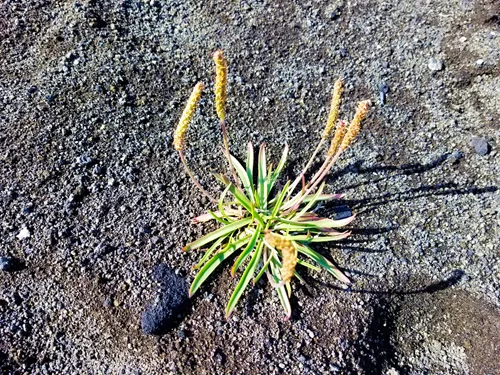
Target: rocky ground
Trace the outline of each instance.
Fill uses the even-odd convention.
[[[498,0],[402,1],[157,1],[91,1],[5,0],[0,5],[0,369],[7,374],[500,374],[499,249],[500,9]],[[319,248],[355,281],[348,291],[325,273],[304,272],[308,285],[294,284],[293,316],[284,322],[282,309],[271,287],[263,281],[245,295],[233,317],[226,322],[223,309],[235,282],[224,269],[186,306],[174,326],[161,336],[146,335],[141,329],[141,314],[166,284],[156,265],[176,270],[176,286],[193,279],[192,267],[201,253],[179,253],[183,244],[203,234],[209,227],[191,226],[189,220],[209,206],[193,188],[172,147],[172,130],[193,85],[200,80],[210,86],[213,73],[210,53],[222,47],[230,59],[229,114],[232,151],[241,158],[247,141],[268,144],[275,160],[286,141],[293,150],[286,171],[291,175],[301,168],[322,133],[333,83],[340,74],[347,84],[342,114],[351,116],[357,100],[371,99],[375,105],[356,144],[345,154],[329,180],[328,191],[347,193],[344,203],[359,215],[353,225],[354,235],[336,246]],[[224,168],[218,149],[221,141],[211,95],[205,95],[189,133],[188,160],[204,185],[215,193],[221,191],[208,172]],[[332,215],[339,208],[325,207]]]

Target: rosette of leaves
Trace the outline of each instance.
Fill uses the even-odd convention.
[[[230,316],[249,284],[255,284],[264,274],[275,288],[288,319],[291,314],[290,296],[292,291],[291,282],[293,276],[303,282],[296,266],[308,268],[315,271],[323,269],[345,284],[350,283],[349,279],[329,260],[313,249],[314,244],[341,240],[349,236],[351,231],[341,229],[353,221],[354,216],[338,220],[318,216],[315,211],[319,203],[342,198],[342,194],[325,194],[325,178],[338,158],[350,145],[360,130],[360,123],[366,117],[369,102],[360,102],[353,118],[348,126],[346,121],[337,121],[342,89],[342,79],[336,82],[329,116],[321,139],[309,161],[295,181],[284,181],[279,180],[287,159],[289,149],[286,145],[276,168],[267,162],[265,145],[261,145],[256,156],[252,143],[248,144],[245,162],[241,162],[229,152],[229,146],[225,123],[225,105],[227,64],[221,50],[214,54],[216,69],[215,96],[217,113],[219,117],[224,145],[224,152],[229,168],[229,175],[215,173],[215,177],[223,186],[223,193],[216,199],[201,186],[189,169],[182,153],[185,132],[195,110],[196,104],[201,94],[202,85],[198,83],[190,98],[174,135],[174,143],[187,172],[201,192],[207,196],[214,206],[205,213],[193,219],[193,223],[215,221],[221,224],[219,228],[186,245],[184,251],[203,249],[205,254],[193,268],[198,270],[189,291],[192,296],[216,269],[229,259],[234,260],[231,269],[231,275],[240,277],[226,307],[226,317]],[[331,143],[322,166],[307,182],[305,176],[315,157],[327,140]]]

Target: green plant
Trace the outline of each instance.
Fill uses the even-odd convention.
[[[215,95],[216,111],[220,120],[225,154],[233,180],[223,174],[214,174],[225,188],[218,200],[211,196],[199,183],[189,169],[182,153],[186,130],[193,115],[202,90],[201,83],[197,84],[190,98],[174,135],[174,144],[189,175],[201,192],[209,198],[217,208],[193,219],[193,224],[215,220],[221,224],[220,228],[185,246],[183,250],[205,249],[204,255],[194,268],[199,270],[190,288],[190,295],[194,294],[218,266],[235,254],[236,258],[230,272],[234,277],[239,269],[243,271],[240,279],[227,304],[225,316],[229,317],[250,281],[254,284],[265,274],[276,290],[288,318],[292,314],[289,299],[291,292],[290,282],[293,276],[303,280],[296,270],[297,265],[317,271],[321,267],[346,284],[351,282],[337,267],[310,246],[316,243],[337,241],[349,236],[351,232],[337,230],[352,222],[354,216],[339,220],[320,217],[315,213],[315,207],[320,202],[340,199],[343,194],[324,194],[325,178],[338,158],[352,142],[360,130],[360,124],[368,112],[369,102],[365,101],[359,103],[354,117],[348,126],[345,121],[337,121],[343,84],[341,78],[335,84],[330,112],[321,140],[300,175],[293,181],[287,181],[280,189],[278,185],[280,175],[286,162],[289,148],[285,146],[280,160],[275,169],[267,163],[265,146],[261,144],[256,159],[252,143],[248,144],[246,159],[244,165],[229,153],[229,146],[225,122],[226,113],[225,108],[227,72],[227,64],[221,50],[213,54],[216,67]],[[330,141],[330,146],[322,166],[307,182],[305,176],[315,157],[326,141]],[[226,201],[229,194],[233,197]]]

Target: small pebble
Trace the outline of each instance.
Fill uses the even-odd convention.
[[[27,228],[23,228],[16,237],[20,240],[26,239],[24,238],[29,238],[31,234],[29,230]]]
[[[428,68],[432,71],[441,71],[444,67],[443,61],[439,59],[434,58],[430,58],[428,64]]]
[[[490,150],[490,147],[486,139],[482,137],[473,137],[470,142],[471,147],[473,147],[475,151],[478,155],[484,156],[488,154]]]
[[[85,155],[83,155],[76,158],[77,163],[81,165],[89,165],[93,163],[93,158]]]

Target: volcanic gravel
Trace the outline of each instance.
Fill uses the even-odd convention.
[[[255,1],[117,1],[7,0],[0,3],[0,301],[0,368],[2,374],[441,374],[500,374],[499,250],[500,6],[498,0],[413,1],[409,0]],[[351,211],[357,214],[349,239],[316,249],[340,266],[354,282],[347,290],[326,273],[300,270],[308,284],[293,282],[292,317],[287,322],[273,288],[263,280],[246,292],[229,322],[224,318],[224,307],[236,283],[225,266],[178,313],[165,335],[151,336],[141,331],[141,315],[165,294],[165,286],[152,270],[160,264],[174,274],[179,291],[192,281],[200,251],[181,253],[180,248],[216,226],[190,224],[190,219],[211,207],[190,182],[172,145],[172,131],[194,84],[201,80],[207,87],[188,133],[186,158],[202,184],[215,195],[222,191],[210,173],[224,171],[221,136],[213,105],[211,52],[222,47],[229,59],[228,123],[232,153],[243,159],[247,142],[267,144],[271,160],[277,161],[285,142],[291,150],[284,177],[292,178],[307,161],[325,125],[333,82],[341,75],[346,83],[341,117],[351,118],[358,100],[370,99],[374,105],[355,144],[343,155],[327,181],[327,191],[347,193],[343,201],[322,208],[330,218]],[[13,272],[3,264],[23,264]]]

